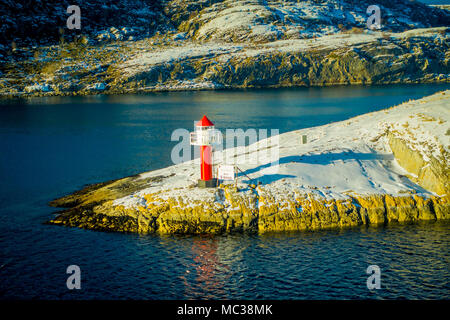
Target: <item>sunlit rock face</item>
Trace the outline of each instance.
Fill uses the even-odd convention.
[[[285,133],[277,137],[280,149],[276,173],[268,173],[267,166],[247,163],[241,166],[244,173],[252,175],[253,182],[243,175],[237,184],[223,184],[213,189],[201,189],[196,186],[198,163],[194,160],[163,169],[92,186],[52,202],[53,206],[67,208],[49,223],[105,231],[172,234],[213,234],[233,232],[257,233],[335,228],[393,223],[409,223],[450,219],[450,200],[448,185],[449,162],[448,125],[450,118],[448,110],[450,90],[415,101],[410,101],[389,109],[360,116],[341,122]],[[226,163],[237,154],[248,153],[249,157],[261,150],[250,146],[215,152],[214,158]],[[299,138],[306,134],[311,138],[309,144],[299,144]],[[274,137],[256,146],[272,145]]]
[[[399,164],[409,172],[413,174],[412,179],[425,188],[441,195],[449,194],[450,188],[449,184],[450,180],[450,173],[448,165],[448,155],[439,160],[433,157],[429,161],[425,161],[417,150],[412,150],[407,146],[407,142],[399,137],[395,137],[393,133],[389,137],[389,142],[392,149]]]
[[[263,197],[257,193],[246,195],[231,192],[226,199],[231,205],[221,207],[215,205],[213,200],[207,200],[198,204],[186,203],[171,199],[164,205],[151,205],[147,208],[141,207],[130,209],[108,203],[85,210],[70,210],[51,221],[51,223],[97,230],[141,233],[196,234],[215,234],[231,232],[245,232],[256,233],[307,230],[348,227],[362,225],[374,225],[398,222],[412,222],[450,219],[450,200],[448,196],[438,197],[434,196],[427,198],[415,195],[405,196],[375,195],[356,197],[345,200],[325,200],[306,193],[303,198],[291,199],[276,198],[270,201],[270,194],[260,189],[264,196]],[[262,203],[258,208],[253,205],[259,201]],[[233,209],[231,203],[239,206]],[[153,200],[161,200],[154,196]]]

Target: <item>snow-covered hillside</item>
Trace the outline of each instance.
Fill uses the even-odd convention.
[[[294,39],[316,37],[337,33],[354,28],[366,28],[368,15],[367,8],[375,3],[370,1],[329,0],[331,1],[297,0],[226,0],[222,1],[214,1],[198,10],[198,14],[192,15],[180,24],[179,30],[184,31],[189,35],[199,39],[217,39],[237,41],[271,41],[279,39]],[[407,1],[378,1],[376,4],[381,8],[383,30],[397,32],[417,28],[436,26],[450,18],[446,14],[417,2]],[[189,4],[199,1],[173,1],[168,5],[172,8],[189,8]]]
[[[112,94],[174,90],[189,90],[227,88],[248,88],[368,84],[419,83],[448,82],[450,78],[450,60],[447,28],[428,28],[411,30],[399,33],[375,32],[366,30],[361,33],[340,33],[312,39],[293,39],[259,43],[248,42],[232,43],[213,40],[205,42],[189,39],[172,40],[160,37],[136,41],[117,42],[101,45],[68,44],[63,47],[54,46],[36,49],[32,57],[2,65],[5,69],[0,71],[0,96],[57,95],[79,95],[105,93]]]
[[[0,44],[10,46],[13,41],[20,47],[32,44],[57,43],[63,37],[70,42],[76,36],[83,35],[91,40],[108,41],[135,39],[140,39],[152,36],[156,33],[172,35],[182,31],[185,36],[201,39],[216,39],[236,41],[272,41],[278,39],[292,39],[325,35],[355,28],[365,28],[368,15],[367,8],[375,3],[369,0],[205,0],[90,0],[77,3],[81,11],[81,30],[70,30],[66,28],[66,21],[69,16],[66,11],[69,5],[76,4],[66,0],[30,1],[0,0]],[[401,32],[409,29],[448,26],[450,18],[450,12],[436,7],[427,6],[417,1],[403,0],[392,1],[381,0],[376,3],[381,8],[383,31]],[[110,31],[115,30],[128,30],[126,33]]]
[[[112,94],[170,90],[194,90],[198,89],[315,86],[343,84],[376,84],[449,82],[450,66],[448,39],[449,11],[407,0],[390,1],[382,0],[376,2],[381,11],[381,29],[375,32],[367,28],[367,8],[374,4],[368,0],[137,0],[104,1],[92,0],[81,2],[81,30],[70,30],[66,28],[68,1],[39,1],[35,2],[0,0],[0,19],[4,22],[0,27],[0,96]]]

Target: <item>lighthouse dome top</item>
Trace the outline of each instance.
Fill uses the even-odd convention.
[[[215,125],[206,117],[206,115],[205,114],[202,119],[196,123],[196,126],[199,127],[211,127]]]

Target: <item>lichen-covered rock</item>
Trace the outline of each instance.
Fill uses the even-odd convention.
[[[445,220],[450,219],[450,196],[446,195],[448,196],[442,197],[436,197],[432,198],[433,208],[437,219],[440,219]]]
[[[439,220],[450,219],[450,205],[449,196],[425,198],[414,195],[399,196],[377,195],[350,197],[346,200],[328,200],[309,194],[302,195],[294,199],[278,199],[275,203],[271,194],[259,186],[252,194],[241,193],[228,188],[217,190],[224,193],[228,202],[226,207],[215,205],[213,200],[196,203],[185,203],[180,198],[159,199],[157,195],[150,195],[150,204],[134,209],[126,209],[122,206],[113,206],[111,201],[88,209],[80,206],[69,209],[50,222],[51,223],[90,229],[126,232],[172,234],[216,234],[230,232],[246,232],[257,233],[322,229],[363,225],[375,225],[396,222],[415,222],[425,220]]]
[[[441,161],[439,161],[430,155],[430,161],[425,161],[420,153],[416,150],[411,149],[403,139],[397,135],[390,133],[388,136],[390,145],[395,157],[401,166],[412,174],[410,178],[426,189],[441,195],[450,194],[450,168],[448,163],[445,158]],[[444,158],[446,156],[444,151]]]

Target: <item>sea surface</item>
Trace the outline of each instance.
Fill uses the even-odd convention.
[[[171,141],[171,133],[180,127],[193,131],[193,123],[206,113],[219,129],[234,128],[278,129],[283,132],[344,120],[357,115],[382,109],[448,89],[449,85],[412,85],[406,86],[350,87],[240,91],[217,91],[160,93],[141,95],[35,98],[27,100],[0,100],[0,299],[373,299],[450,299],[450,223],[446,222],[354,228],[341,230],[256,235],[190,236],[168,236],[107,233],[44,224],[58,210],[48,206],[49,201],[75,191],[88,184],[119,178],[171,165],[170,154],[177,141]],[[378,265],[381,271],[381,290],[368,290],[366,269],[369,265]],[[67,290],[68,265],[78,265],[81,270],[81,290]]]

